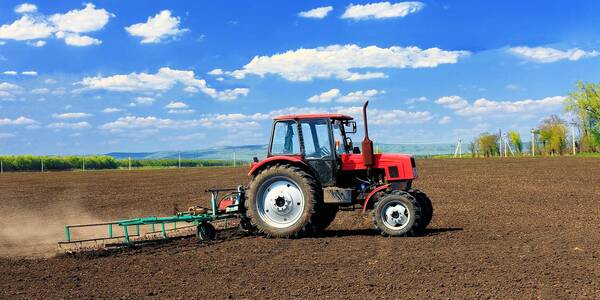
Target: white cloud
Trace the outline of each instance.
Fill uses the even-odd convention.
[[[124,28],[130,35],[143,38],[142,39],[141,43],[159,43],[169,38],[174,38],[189,30],[179,28],[180,22],[180,17],[171,17],[171,11],[167,10],[164,10],[153,17],[148,17],[147,22],[134,24]]]
[[[413,104],[420,102],[427,102],[428,100],[428,98],[423,96],[420,97],[412,98],[406,100],[406,104],[412,105]]]
[[[87,118],[91,116],[92,116],[92,114],[81,112],[69,112],[71,113],[53,114],[54,119],[55,118],[60,119],[74,119]]]
[[[542,47],[514,47],[508,49],[509,53],[531,60],[535,62],[544,63],[550,63],[555,62],[561,60],[565,60],[576,61],[583,58],[589,58],[599,56],[600,52],[595,50],[591,51],[586,51],[576,48],[571,49],[564,51],[552,48]]]
[[[32,94],[46,94],[50,92],[51,91],[47,88],[36,88],[32,90],[29,92]]]
[[[195,112],[195,110],[191,109],[171,109],[167,112],[170,114],[191,114]]]
[[[93,45],[98,45],[102,43],[102,41],[101,40],[84,35],[80,35],[76,33],[65,33],[61,31],[56,33],[56,37],[62,39],[64,39],[66,44],[68,45],[80,47],[88,46]]]
[[[385,91],[381,91],[373,89],[369,90],[363,91],[362,90],[351,92],[347,94],[336,99],[336,102],[345,103],[351,103],[364,102],[371,99],[379,94],[385,94]]]
[[[7,118],[0,119],[0,126],[3,125],[12,125],[16,126],[25,125],[36,125],[40,123],[32,119],[22,116],[15,119],[11,119]]]
[[[433,115],[428,111],[420,111],[412,112],[396,109],[389,110],[379,109],[368,109],[369,120],[369,124],[386,126],[384,125],[413,124],[424,123],[433,119]],[[356,106],[354,107],[344,107],[335,109],[333,112],[337,113],[346,114],[353,116],[358,120],[362,120],[362,106]]]
[[[468,101],[463,98],[459,96],[443,96],[445,97],[440,97],[436,102],[436,103],[455,110],[461,109],[467,106],[468,106]]]
[[[1,84],[0,82],[0,98],[4,99],[13,100],[15,99],[15,94],[20,94],[23,92],[23,88],[18,85],[6,82],[2,82]]]
[[[514,84],[509,84],[505,86],[506,89],[511,90],[517,90],[521,88],[518,85]]]
[[[143,96],[139,96],[134,99],[134,102],[132,102],[128,105],[131,107],[140,106],[148,106],[153,104],[155,100],[154,98],[150,97]]]
[[[401,2],[393,4],[389,2],[381,2],[377,3],[373,3],[361,5],[359,4],[355,5],[351,3],[347,8],[341,18],[346,19],[360,20],[371,19],[380,19],[389,18],[404,17],[410,14],[415,13],[424,8],[424,4],[420,2]]]
[[[307,101],[311,103],[323,103],[330,102],[334,99],[340,96],[340,90],[335,88],[328,91],[322,93],[318,95],[311,96]]]
[[[124,110],[119,108],[115,108],[109,107],[110,108],[106,108],[101,111],[104,113],[115,113],[124,111]]]
[[[219,76],[224,74],[223,70],[218,68],[216,69],[214,69],[207,73],[208,75]]]
[[[176,70],[168,67],[162,67],[156,74],[140,73],[133,73],[121,75],[116,75],[105,77],[99,76],[83,78],[78,84],[82,85],[87,89],[95,90],[102,89],[111,91],[128,92],[167,91],[179,83],[188,87],[193,87],[211,97],[220,100],[233,100],[240,96],[246,96],[249,92],[249,88],[236,88],[219,91],[208,86],[205,80],[196,78],[193,71]],[[193,91],[188,89],[187,91]]]
[[[310,97],[307,101],[311,103],[327,103],[333,101],[341,103],[352,103],[363,102],[371,99],[379,94],[383,94],[386,92],[373,89],[364,91],[360,90],[359,91],[349,92],[348,94],[344,95],[341,94],[339,89],[332,89],[321,94]]]
[[[15,137],[15,134],[9,133],[0,133],[0,139],[6,139]]]
[[[54,31],[54,27],[48,23],[45,19],[28,15],[24,15],[19,19],[10,24],[7,24],[0,26],[0,39],[10,39],[19,41],[37,39],[42,39],[50,37]]]
[[[307,11],[300,12],[298,15],[301,17],[308,18],[313,18],[320,19],[325,18],[328,14],[329,12],[333,10],[333,6],[324,6],[326,7],[321,7],[312,9]]]
[[[20,14],[29,13],[33,13],[37,11],[37,6],[33,4],[27,3],[23,3],[15,7],[14,12]]]
[[[27,42],[27,44],[31,46],[40,48],[41,47],[45,46],[47,42],[42,40],[37,40],[39,41],[31,42]]]
[[[92,32],[102,29],[114,15],[103,9],[96,9],[94,4],[87,3],[83,9],[79,10],[71,10],[64,14],[55,14],[49,17],[49,21],[53,23],[57,31],[77,33]]]
[[[335,78],[345,80],[357,80],[386,77],[384,73],[359,72],[360,69],[402,68],[433,68],[443,64],[455,64],[459,58],[469,55],[469,51],[448,51],[437,48],[431,48],[423,50],[417,47],[402,47],[394,46],[387,48],[382,48],[375,46],[361,47],[357,45],[333,45],[329,46],[307,49],[303,48],[269,56],[256,56],[247,64],[242,69],[227,73],[239,80],[249,74],[264,76],[268,74],[277,74],[290,81],[307,81],[317,78]]]
[[[54,33],[56,38],[61,39],[65,39],[66,45],[81,46],[95,45],[101,43],[100,40],[81,34],[82,33],[98,31],[103,28],[114,15],[103,9],[96,9],[94,4],[87,3],[84,8],[79,10],[75,9],[63,14],[58,13],[50,16],[46,16],[41,14],[27,14],[10,24],[5,24],[0,27],[0,39],[10,39],[20,41],[39,40],[34,42],[28,42],[31,46],[41,47],[47,43],[43,39],[50,38]]]
[[[49,84],[56,84],[57,82],[57,80],[49,78],[45,80],[44,79],[44,83]]]
[[[447,97],[442,97],[435,102],[454,110],[457,115],[464,116],[500,115],[513,114],[522,114],[548,111],[563,107],[566,97],[562,96],[547,97],[542,99],[530,99],[515,101],[494,101],[483,98],[476,100],[471,104],[470,104],[463,98],[456,96],[451,96]]]
[[[178,101],[172,101],[164,107],[167,109],[181,109],[188,108],[188,106],[186,103]]]
[[[18,74],[18,72],[14,71],[10,70],[12,71],[4,71],[3,74],[5,75],[9,75],[13,76]]]
[[[20,73],[23,75],[32,76],[36,76],[39,74],[35,71],[24,71]]]
[[[88,122],[82,121],[84,122],[68,123],[61,122],[55,123],[51,123],[47,125],[48,128],[55,129],[68,129],[79,130],[91,128],[91,126]]]
[[[450,123],[452,120],[452,118],[448,116],[444,116],[439,119],[438,124],[441,124],[442,125]]]
[[[387,78],[389,77],[385,74],[381,72],[368,72],[364,73],[353,73],[348,77],[343,80],[350,81],[366,80],[371,79],[382,79]]]
[[[254,121],[238,121],[222,122],[214,119],[208,118],[185,120],[162,119],[152,116],[144,117],[128,116],[119,118],[115,121],[103,124],[99,128],[103,130],[115,131],[116,132],[131,129],[176,129],[202,127],[209,128],[235,128],[254,127],[258,126],[258,123]]]

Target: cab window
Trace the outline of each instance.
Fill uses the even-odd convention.
[[[300,148],[298,136],[298,127],[296,121],[280,121],[275,124],[270,152],[273,155],[292,155],[301,153]]]
[[[301,122],[303,142],[305,153],[305,157],[310,158],[321,158],[331,156],[331,147],[328,124],[326,120],[311,120]]]

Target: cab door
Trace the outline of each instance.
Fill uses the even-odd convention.
[[[337,165],[334,149],[331,138],[331,125],[328,119],[315,119],[311,120],[304,120],[300,121],[300,133],[302,141],[302,152],[306,163],[314,169],[318,175],[322,186],[331,186],[335,185],[335,176]]]

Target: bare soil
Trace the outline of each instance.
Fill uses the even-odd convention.
[[[92,255],[55,255],[56,242],[63,238],[63,224],[68,223],[93,222],[148,215],[172,214],[174,205],[183,208],[196,204],[207,205],[206,188],[247,183],[246,169],[225,168],[4,174],[0,178],[0,298],[14,299],[51,298],[247,298],[258,299],[317,298],[415,298],[543,298],[547,299],[600,298],[600,160],[580,158],[550,158],[546,159],[503,159],[423,160],[417,162],[422,176],[414,183],[433,199],[435,211],[429,232],[424,236],[413,238],[384,238],[372,229],[370,213],[341,212],[324,236],[292,240],[236,235],[211,243],[199,243],[193,237],[116,252],[96,252]]]

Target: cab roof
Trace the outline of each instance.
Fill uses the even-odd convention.
[[[312,119],[323,119],[346,120],[351,120],[354,118],[348,115],[340,114],[322,113],[324,114],[293,114],[278,116],[273,119],[277,121],[282,120],[291,120]]]

